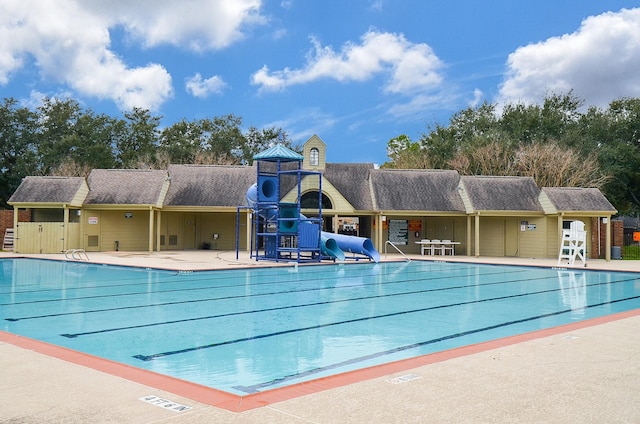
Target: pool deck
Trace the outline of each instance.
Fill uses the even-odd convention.
[[[65,352],[54,352],[38,343],[0,333],[0,423],[347,423],[640,423],[640,309],[624,314],[450,351],[407,362],[395,368],[381,367],[372,372],[340,377],[293,395],[290,390],[279,396],[258,399],[264,404],[224,409],[201,402],[178,382],[168,385],[148,375],[131,379],[107,367],[93,366],[93,358],[81,355],[68,359]],[[90,262],[183,270],[221,269],[277,265],[270,262],[256,262],[243,252],[237,261],[234,252],[206,251],[172,251],[152,253],[113,252],[89,253]],[[450,257],[445,260],[549,267],[556,266],[556,260],[546,259]],[[588,269],[640,272],[640,261],[610,261],[593,260],[588,262]],[[190,408],[179,413],[166,402],[144,402],[141,398],[155,396]],[[0,258],[20,256],[64,260],[64,255],[16,255],[0,251]],[[382,260],[403,260],[399,255],[382,255]],[[413,259],[443,259],[412,254]]]

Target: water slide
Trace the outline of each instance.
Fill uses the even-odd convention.
[[[368,238],[340,234],[321,231],[321,248],[322,254],[340,261],[344,261],[346,257],[345,252],[363,255],[378,263],[380,259],[380,255],[373,245],[372,241]],[[246,196],[248,207],[254,207],[257,201],[257,184],[253,184],[248,190]],[[304,214],[299,217],[305,219]],[[272,217],[263,217],[267,220]]]

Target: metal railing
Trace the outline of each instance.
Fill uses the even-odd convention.
[[[80,261],[89,261],[89,258],[87,254],[84,249],[71,249],[65,251],[65,258]]]
[[[386,259],[387,251],[387,245],[390,245],[399,253],[405,258],[407,262],[411,262],[411,259],[400,250],[397,246],[397,245],[392,242],[387,240],[385,243],[385,250],[384,248],[385,257]]]

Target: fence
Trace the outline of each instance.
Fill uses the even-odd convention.
[[[623,240],[622,253],[622,259],[636,260],[640,259],[640,231],[628,231],[625,229]]]

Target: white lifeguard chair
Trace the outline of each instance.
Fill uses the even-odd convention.
[[[569,230],[563,229],[562,236],[558,259],[558,265],[560,265],[562,260],[568,260],[569,265],[574,265],[575,259],[579,257],[582,261],[583,265],[586,264],[586,232],[584,229],[584,223],[581,221],[571,221]]]

